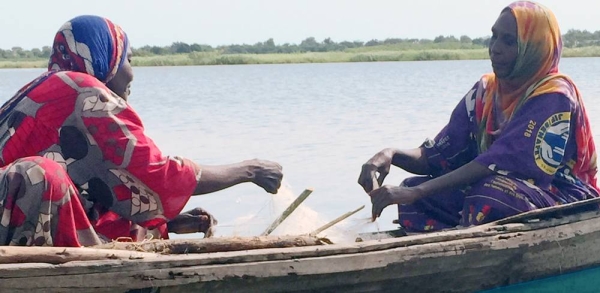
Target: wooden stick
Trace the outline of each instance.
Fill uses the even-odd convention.
[[[378,179],[377,175],[376,177],[375,175],[372,180],[373,181],[372,185],[373,183],[373,190],[377,189],[381,186],[382,182],[380,182],[379,178],[381,178],[381,174]]]
[[[160,255],[149,253],[129,251],[120,251],[103,249],[67,247],[32,247],[10,246],[0,247],[0,264],[17,263],[38,263],[61,264],[73,261],[92,261],[118,259],[122,260],[141,259],[151,259],[159,257]]]
[[[267,236],[277,228],[295,209],[313,192],[313,189],[309,188],[310,189],[305,189],[286,209],[279,218],[278,218],[260,235],[263,236]]]
[[[115,242],[101,245],[96,247],[104,249],[127,250],[168,254],[209,253],[216,252],[237,251],[270,248],[280,248],[310,246],[328,244],[331,242],[325,238],[319,238],[303,235],[305,236],[271,236],[249,237],[222,237],[198,239],[182,239],[160,240],[152,240],[134,243],[120,242]]]
[[[373,183],[373,189],[371,190],[375,190],[381,187],[381,185],[383,182],[381,174],[380,174],[378,178],[376,175],[372,178]],[[377,218],[372,214],[371,217],[371,222],[375,222]]]
[[[314,237],[321,232],[340,222],[354,214],[361,210],[366,206],[362,204],[362,206],[353,211],[348,212],[335,219],[310,233],[309,236]]]

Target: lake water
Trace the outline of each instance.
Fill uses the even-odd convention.
[[[338,230],[368,231],[394,229],[392,221],[396,216],[395,207],[388,207],[376,224],[366,224],[366,218],[370,216],[370,199],[356,182],[362,164],[383,147],[413,148],[419,145],[425,138],[434,136],[445,125],[453,108],[483,73],[492,70],[489,61],[437,61],[368,63],[257,65],[184,67],[136,67],[130,102],[143,119],[147,132],[165,154],[185,156],[202,164],[226,164],[253,158],[267,159],[279,162],[283,167],[286,186],[279,195],[271,195],[251,184],[243,184],[220,192],[191,198],[186,208],[201,206],[213,213],[219,221],[217,235],[259,235],[293,198],[309,187],[314,188],[313,194],[302,204],[302,208],[285,222],[278,233],[308,233],[314,228],[362,205],[367,207],[339,225]],[[598,142],[600,130],[600,88],[597,71],[600,66],[600,58],[570,58],[562,60],[561,69],[575,80],[583,94]],[[41,69],[0,69],[0,97],[4,102],[20,87],[41,73]],[[397,184],[409,174],[395,168],[385,181],[389,184]]]

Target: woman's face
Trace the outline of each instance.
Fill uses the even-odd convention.
[[[133,79],[133,72],[131,64],[132,51],[128,48],[126,59],[117,72],[113,78],[106,84],[109,89],[125,100],[127,100],[130,93],[130,86]]]
[[[500,15],[492,28],[492,36],[489,45],[489,54],[492,64],[493,70],[497,78],[507,78],[512,72],[517,60],[518,54],[518,39],[517,22],[515,17],[510,10],[505,10]]]

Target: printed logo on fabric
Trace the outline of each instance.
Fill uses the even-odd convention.
[[[553,115],[544,122],[540,127],[537,133],[534,148],[534,156],[536,164],[541,170],[550,175],[554,175],[557,169],[560,165],[564,156],[564,151],[569,137],[570,121],[571,112],[561,112]]]

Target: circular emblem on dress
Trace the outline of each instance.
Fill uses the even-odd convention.
[[[534,156],[536,164],[541,170],[550,175],[553,175],[562,162],[566,145],[569,137],[570,123],[571,112],[561,112],[553,115],[544,122],[540,127],[537,133],[534,148]]]

